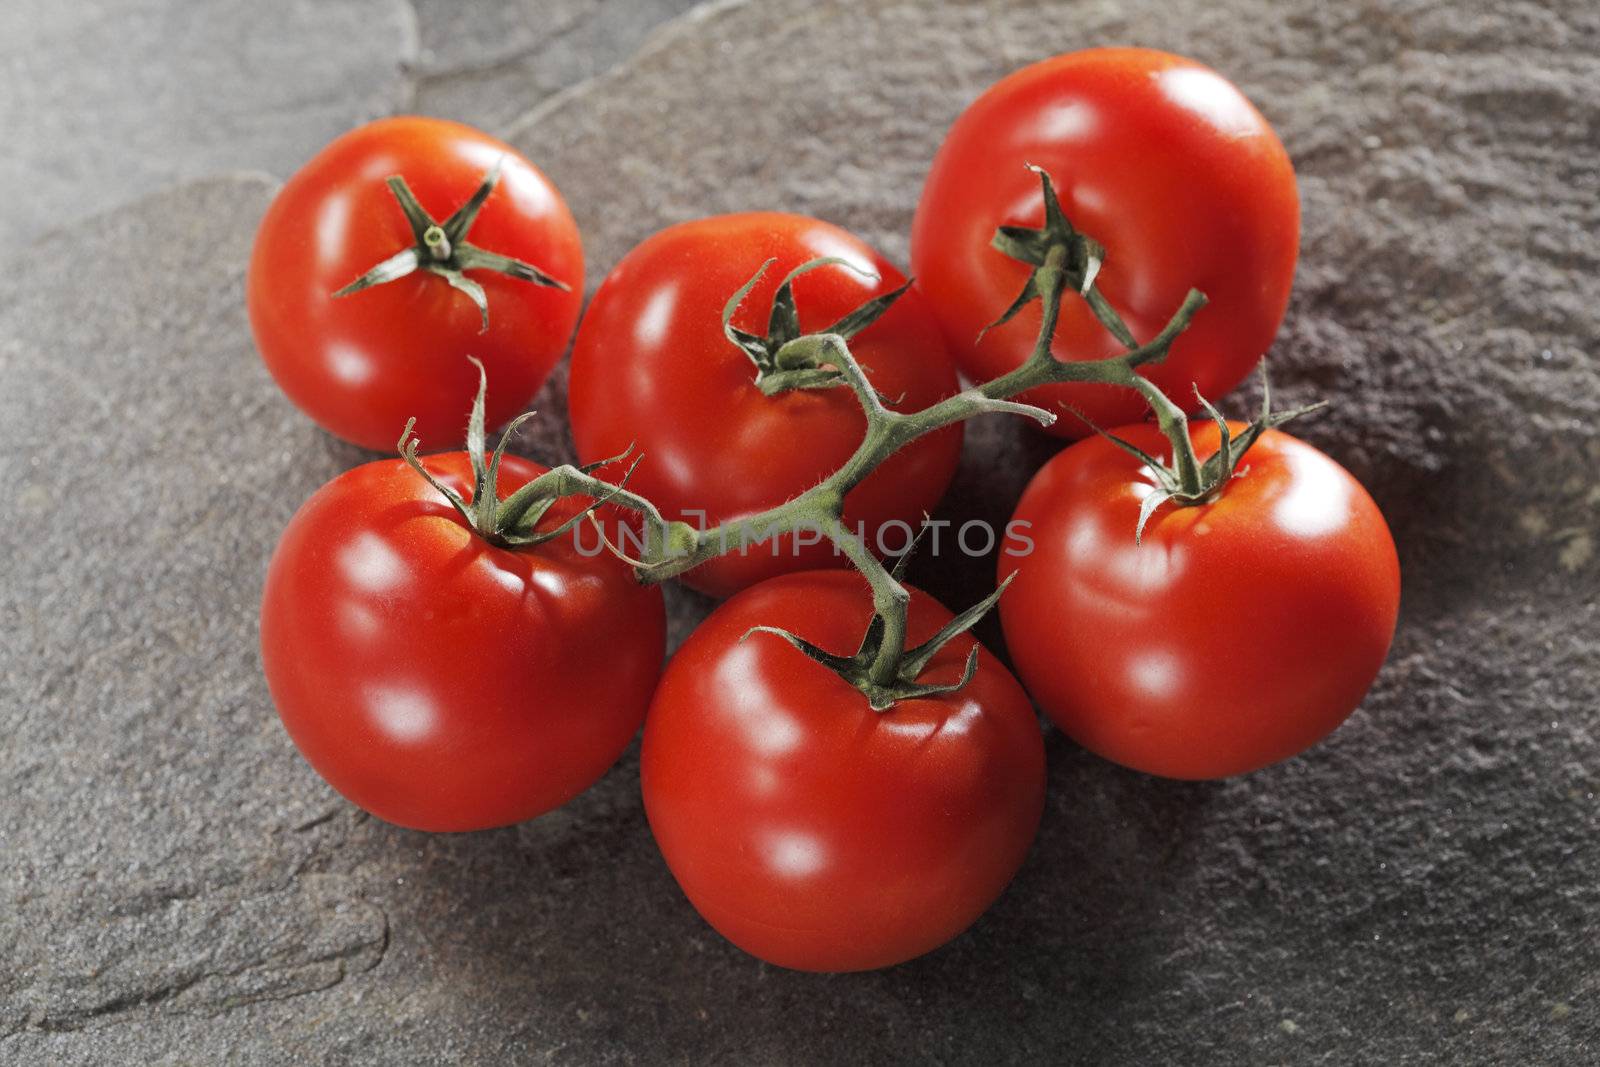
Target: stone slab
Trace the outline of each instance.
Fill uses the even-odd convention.
[[[1313,753],[1241,780],[1201,785],[1158,781],[1110,766],[1048,732],[1051,798],[1037,846],[1014,885],[974,929],[933,955],[884,973],[820,978],[775,970],[746,957],[707,929],[677,892],[644,826],[632,752],[597,787],[557,814],[503,832],[429,837],[367,819],[334,796],[299,759],[273,716],[255,653],[255,606],[269,549],[294,507],[325,478],[367,457],[320,434],[276,392],[251,350],[240,291],[249,238],[273,188],[265,178],[221,177],[188,183],[62,230],[26,271],[0,273],[0,635],[0,1063],[1411,1063],[1590,1063],[1600,1040],[1600,867],[1596,740],[1600,733],[1600,560],[1593,545],[1600,499],[1600,256],[1600,9],[1586,3],[1310,3],[758,3],[692,11],[613,72],[549,98],[512,135],[563,187],[585,232],[595,276],[655,227],[710,211],[779,206],[847,224],[902,259],[913,198],[939,135],[963,104],[1001,73],[1044,54],[1094,43],[1132,40],[1198,55],[1236,79],[1279,127],[1300,171],[1306,233],[1297,293],[1272,359],[1286,402],[1330,395],[1336,408],[1299,431],[1358,473],[1390,516],[1406,571],[1402,624],[1390,663],[1360,713]],[[1000,516],[1050,444],[994,419],[976,429],[947,513]],[[914,577],[954,603],[982,593],[983,567],[923,568]],[[565,448],[557,377],[526,449],[549,457]],[[673,621],[681,637],[705,602],[678,596]]]

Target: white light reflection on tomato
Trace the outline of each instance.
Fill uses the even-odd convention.
[[[810,834],[796,831],[782,831],[769,834],[764,844],[764,858],[767,868],[780,875],[795,880],[803,879],[815,874],[825,867],[828,857],[822,842]]]
[[[1163,70],[1154,74],[1161,90],[1168,98],[1203,118],[1224,135],[1249,138],[1260,130],[1259,123],[1248,102],[1230,82],[1210,70],[1188,67]]]
[[[1289,449],[1282,454],[1292,472],[1286,480],[1289,489],[1276,502],[1272,512],[1273,520],[1281,529],[1299,537],[1319,537],[1341,529],[1348,521],[1351,504],[1350,482],[1339,467],[1326,457],[1308,449]]]
[[[406,565],[397,552],[380,536],[369,531],[363,533],[342,548],[337,561],[351,584],[370,593],[382,595],[391,592],[405,580]]]
[[[433,733],[437,719],[435,709],[429,699],[420,692],[401,688],[375,687],[367,692],[367,701],[370,718],[389,738],[403,743],[421,741]]]
[[[768,687],[750,683],[751,675],[761,670],[761,651],[752,644],[759,640],[779,640],[767,635],[752,635],[752,639],[738,647],[725,657],[717,669],[717,683],[722,692],[729,695],[728,715],[745,736],[751,747],[762,756],[770,758],[786,755],[798,746],[802,738],[800,727],[783,712],[763,699],[761,695]]]

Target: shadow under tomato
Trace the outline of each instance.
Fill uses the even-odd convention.
[[[1047,727],[1049,779],[1046,809],[1036,843],[1015,881],[974,927],[939,950],[890,970],[820,976],[774,968],[740,951],[706,925],[679,890],[651,838],[639,793],[637,741],[597,785],[560,810],[521,826],[476,834],[428,835],[390,829],[396,847],[416,850],[404,912],[396,918],[396,940],[424,944],[441,981],[491,990],[497,1011],[525,1003],[529,1017],[570,1021],[569,1052],[647,1051],[651,1062],[732,1060],[769,1062],[1016,1061],[1069,1037],[1073,1057],[1093,1062],[1091,1050],[1116,1046],[1132,990],[1177,984],[1183,975],[1166,957],[1173,941],[1166,912],[1203,850],[1193,840],[1219,785],[1159,780],[1104,762]],[[940,515],[984,518],[1002,530],[1026,478],[1061,446],[1056,440],[1013,427],[1002,453],[1013,456],[1001,478],[967,470]],[[911,580],[957,610],[993,589],[994,560],[948,551],[913,562]],[[681,591],[670,614],[685,628],[710,606],[702,597]],[[997,624],[991,618],[984,644],[1003,655]]]
[[[1164,955],[1162,910],[1198,853],[1185,846],[1216,788],[1213,784],[1164,781],[1114,767],[1051,730],[1046,734],[1050,779],[1046,812],[1035,846],[1014,882],[978,924],[945,947],[894,969],[859,974],[817,975],[772,968],[726,942],[699,918],[665,868],[648,830],[637,789],[637,744],[598,785],[561,810],[522,826],[476,834],[428,835],[391,831],[417,852],[407,912],[416,929],[395,934],[425,943],[442,980],[491,987],[500,1006],[525,1002],[530,1013],[582,1020],[575,1047],[649,1049],[656,1061],[743,1056],[790,1062],[882,1062],[905,1057],[907,1034],[915,1032],[958,1060],[1009,1061],[1071,1032],[1078,1050],[1115,1044],[1121,991],[1181,980]]]
[[[397,848],[415,853],[407,880],[409,920],[417,925],[414,935],[429,947],[442,978],[476,976],[502,990],[525,990],[530,1001],[561,997],[584,1009],[610,998],[618,983],[626,984],[652,956],[682,952],[685,944],[705,931],[660,859],[646,823],[638,787],[638,741],[598,783],[560,809],[518,826],[463,834],[431,834],[388,828]]]
[[[1007,526],[1022,492],[1035,472],[1066,444],[1012,418],[991,417],[967,423],[968,439],[956,477],[931,519],[943,524],[926,535],[909,564],[907,579],[956,613],[993,593],[999,556],[1004,549]],[[972,631],[987,648],[1008,662],[997,615],[991,611]],[[963,545],[961,528],[976,521],[991,530],[994,544],[985,550],[990,534],[974,527]]]
[[[987,1034],[998,1062],[1013,1058],[1002,1050],[1011,1043],[1016,1059],[1060,1041],[1064,1030],[1075,1036],[1066,1046],[1082,1057],[1092,1047],[1115,1048],[1123,1022],[1117,1007],[1130,999],[1123,993],[1176,983],[1182,977],[1165,959],[1173,940],[1159,933],[1172,896],[1200,854],[1187,846],[1218,784],[1162,780],[1117,767],[1083,750],[1053,728],[1046,731],[1049,780],[1046,808],[1034,849],[1008,890],[970,930],[942,949],[900,967],[860,978],[892,996],[896,989],[915,989],[929,1015],[957,1018],[968,1039]]]

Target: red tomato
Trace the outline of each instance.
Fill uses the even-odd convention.
[[[417,418],[417,433],[431,448],[459,444],[479,376],[465,356],[480,358],[488,372],[487,422],[494,428],[524,408],[564,351],[579,313],[584,262],[577,228],[557,190],[543,174],[506,144],[469,127],[430,118],[404,117],[379,120],[337,138],[288,180],[269,208],[256,237],[247,283],[248,308],[258,350],[289,398],[325,429],[364,447],[392,452],[408,418]],[[500,179],[468,234],[473,245],[530,263],[572,288],[566,292],[479,268],[467,274],[484,289],[490,314],[487,331],[474,301],[436,274],[423,271],[340,298],[331,295],[383,261],[417,243],[405,216],[385,180],[402,175],[427,213],[442,221],[468,200],[497,161],[503,161]]]
[[[268,571],[261,613],[262,663],[284,726],[312,766],[346,798],[387,821],[421,830],[471,830],[519,822],[551,810],[582,791],[610,767],[638,729],[660,671],[666,629],[660,591],[637,584],[627,567],[607,552],[585,556],[589,543],[564,537],[528,549],[501,550],[476,535],[442,497],[399,459],[361,465],[326,484],[300,509],[282,536]],[[427,457],[423,462],[446,484],[470,500],[473,479],[465,452]],[[509,455],[499,471],[502,498],[545,470]],[[580,506],[572,497],[554,504],[539,528],[552,528]]]
[[[667,863],[691,902],[713,927],[744,950],[780,966],[813,971],[851,971],[888,966],[930,951],[959,934],[990,905],[1021,866],[1042,812],[1045,764],[1038,723],[1024,693],[1003,666],[984,650],[974,678],[956,693],[901,702],[885,712],[874,712],[860,692],[774,634],[745,634],[755,625],[780,626],[831,651],[849,654],[858,646],[873,609],[865,581],[855,573],[819,571],[771,579],[724,603],[685,641],[666,671],[646,721],[640,776],[649,822]],[[940,651],[920,680],[937,684],[958,679],[974,639],[962,635]],[[914,590],[908,623],[912,641],[924,640],[952,617],[938,602]]]
[[[1392,537],[1374,501],[1349,473],[1314,447],[1274,429],[1263,434],[1210,504],[1157,507],[1137,545],[1134,534],[1141,501],[1156,483],[1140,462],[1102,438],[1085,440],[1060,453],[1034,476],[1015,512],[1033,546],[1014,541],[1001,555],[1000,577],[1016,576],[998,606],[1015,669],[1037,703],[1059,727],[1085,747],[1124,766],[1177,779],[1215,778],[1246,772],[1297,754],[1330,733],[1355,710],[1385,659],[1397,620],[1400,572]],[[1134,425],[1115,432],[1160,459],[1172,449],[1153,426]],[[1220,436],[1214,423],[1191,430],[1200,456],[1216,451]]]
[[[843,464],[863,439],[866,420],[848,387],[794,390],[768,397],[756,386],[756,366],[722,333],[721,316],[727,300],[770,258],[777,260],[742,303],[733,325],[764,336],[775,290],[788,271],[817,257],[839,257],[869,273],[865,276],[843,266],[821,267],[797,279],[794,288],[802,330],[822,330],[860,305],[903,284],[903,275],[870,247],[837,226],[795,215],[747,212],[670,226],[638,245],[616,266],[595,295],[579,329],[572,357],[568,404],[578,453],[585,462],[598,461],[635,444],[643,458],[628,486],[655,502],[666,517],[706,526],[760,512],[810,488]],[[875,386],[898,411],[918,410],[952,394],[959,382],[927,304],[910,291],[850,345]],[[955,425],[901,450],[846,497],[844,519],[853,526],[864,522],[869,544],[892,553],[905,549],[908,536],[882,525],[895,520],[915,525],[936,505],[957,468],[962,431]],[[683,576],[689,585],[721,597],[775,574],[845,564],[820,538],[796,550],[794,539],[783,538],[720,557]]]
[[[1020,292],[1031,268],[989,247],[998,224],[1040,225],[1044,216],[1039,180],[1024,164],[1041,165],[1051,176],[1068,219],[1107,250],[1097,284],[1141,342],[1157,334],[1193,286],[1210,298],[1163,364],[1145,370],[1178,404],[1194,408],[1192,383],[1213,400],[1234,387],[1260,359],[1277,331],[1287,303],[1297,254],[1299,209],[1292,164],[1269,124],[1229,81],[1192,60],[1146,49],[1110,48],[1069,53],[1022,69],[991,87],[956,120],[935,158],[912,225],[912,271],[940,320],[963,373],[982,382],[1017,367],[1032,349],[1041,321],[1037,301],[1007,324],[979,337]],[[1043,387],[1020,398],[1061,414],[1071,405],[1101,427],[1139,420],[1146,407],[1135,391],[1110,386],[1077,384]],[[1080,299],[1067,295],[1052,352],[1062,360],[1096,359],[1117,353],[1121,348]],[[1067,412],[1051,431],[1076,438],[1088,432],[1082,420]]]

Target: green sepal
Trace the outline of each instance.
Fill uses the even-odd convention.
[[[925,642],[906,651],[901,662],[901,670],[909,677],[913,678],[920,674],[935,655],[954,638],[968,631],[992,609],[1016,576],[1014,571],[986,598],[957,615]]]
[[[486,174],[470,198],[465,202],[439,226],[453,245],[464,240],[483,206],[498,183],[504,163],[504,155],[500,155]]]
[[[359,278],[333,293],[334,298],[343,297],[359,291],[405,277],[420,268],[422,262],[416,248],[407,248],[380,263]]]
[[[840,266],[867,277],[874,276],[841,257],[820,257],[808,261],[795,268],[782,280],[774,296],[773,303],[769,316],[767,343],[771,351],[775,353],[785,345],[801,336],[798,310],[793,292],[793,283],[804,274],[825,266]],[[821,332],[837,332],[830,329]]]
[[[910,682],[904,682],[894,690],[890,704],[881,708],[874,705],[875,710],[885,710],[893,705],[893,701],[924,698],[956,692],[969,683],[976,672],[979,658],[979,646],[975,642],[968,655],[961,675],[955,682],[930,684]]]
[[[978,334],[979,342],[990,331],[1007,323],[1041,295],[1037,283],[1037,273],[1030,273],[1021,292],[998,318],[984,327]]]
[[[969,683],[978,665],[979,647],[975,642],[967,657],[962,675],[953,683],[925,683],[918,680],[936,654],[957,637],[967,632],[991,610],[1016,575],[1012,575],[984,600],[957,615],[928,640],[902,653],[891,684],[877,684],[870,679],[869,670],[882,645],[885,628],[884,619],[874,612],[856,653],[848,657],[833,653],[787,630],[765,625],[753,627],[742,636],[741,641],[758,632],[778,636],[814,661],[832,671],[863,694],[874,711],[886,711],[902,700],[918,699],[954,692]]]
[[[488,331],[490,311],[487,296],[481,284],[462,273],[469,270],[487,270],[533,284],[569,291],[571,286],[528,263],[469,244],[466,239],[481,210],[498,183],[503,163],[503,156],[488,171],[471,197],[442,223],[436,222],[418,200],[402,176],[394,175],[385,180],[412,232],[415,246],[397,252],[332,294],[337,299],[406,277],[420,269],[433,273],[470,299],[480,313],[480,332]]]
[[[591,474],[603,468],[622,461],[630,456],[634,450],[637,442],[631,442],[620,454],[577,466],[578,472],[585,474]]]
[[[1210,502],[1237,472],[1241,460],[1264,432],[1327,406],[1325,401],[1280,412],[1272,411],[1271,390],[1264,360],[1261,365],[1262,403],[1258,416],[1235,437],[1225,418],[1217,408],[1195,388],[1195,396],[1208,417],[1219,427],[1219,448],[1202,463],[1197,462],[1186,424],[1182,427],[1182,440],[1168,440],[1173,450],[1187,448],[1199,475],[1198,485],[1190,490],[1183,486],[1176,461],[1168,462],[1154,456],[1128,441],[1105,430],[1079,415],[1097,434],[1138,460],[1156,479],[1157,487],[1142,500],[1135,529],[1135,543],[1142,543],[1142,535],[1151,517],[1161,504],[1172,501],[1181,506],[1192,506]]]
[[[1175,494],[1170,490],[1163,488],[1158,488],[1153,490],[1142,500],[1135,529],[1135,537],[1136,545],[1142,545],[1142,534],[1151,516],[1160,505],[1172,499]]]
[[[419,441],[414,433],[415,418],[410,418],[398,442],[397,450],[401,458],[419,474],[452,505],[455,510],[471,525],[475,520],[469,504],[462,497],[449,487],[445,485],[429,471],[418,456]]]
[[[756,367],[758,379],[767,369],[772,357],[764,338],[733,326],[732,320],[744,300],[776,260],[770,257],[757,270],[725,303],[722,315],[722,324],[725,335],[750,358]]]
[[[1042,168],[1028,164],[1028,168],[1040,178],[1045,217],[1043,226],[1001,225],[991,239],[991,246],[1003,254],[1033,267],[1021,291],[998,319],[986,326],[979,336],[1010,321],[1029,304],[1043,295],[1039,283],[1040,268],[1044,267],[1053,248],[1064,248],[1067,267],[1064,283],[1070,281],[1075,258],[1087,262],[1089,241],[1078,233],[1063,212],[1048,173]],[[1079,284],[1084,271],[1079,268]]]
[[[858,307],[824,330],[823,333],[836,334],[850,340],[881,318],[883,314],[911,288],[913,281],[909,278],[905,283],[893,290],[875,297]]]
[[[1040,179],[1045,218],[1041,227],[1006,225],[998,226],[990,245],[1005,255],[1033,267],[1021,291],[999,318],[980,331],[979,340],[991,330],[1007,323],[1032,302],[1044,296],[1039,279],[1053,249],[1061,249],[1061,271],[1056,284],[1061,293],[1071,288],[1085,299],[1095,315],[1122,344],[1131,348],[1136,346],[1135,340],[1125,324],[1094,285],[1106,256],[1103,245],[1073,227],[1062,209],[1050,176],[1042,167],[1027,164]]]
[[[912,557],[926,535],[929,528],[928,520],[930,516],[924,511],[923,521],[920,525],[910,544],[897,556],[894,564],[890,571],[891,578],[898,583],[903,581],[908,569]]]
[[[602,507],[610,503],[625,490],[626,485],[643,457],[638,456],[610,491],[600,496],[591,498],[590,503],[551,530],[545,531],[535,531],[537,523],[558,498],[553,497],[530,510],[530,514],[519,524],[505,528],[501,535],[507,544],[515,546],[536,545],[561,538]]]
[[[536,267],[523,261],[485,250],[469,244],[457,247],[455,257],[460,270],[482,269],[500,273],[515,279],[565,291],[571,291],[571,287]]]
[[[487,296],[481,285],[475,281],[466,277],[460,270],[448,268],[434,264],[427,264],[424,269],[445,279],[452,287],[468,296],[480,312],[480,333],[486,332],[489,325],[489,310]]]
[[[845,657],[830,653],[811,642],[789,631],[778,627],[759,625],[748,630],[741,637],[741,642],[756,633],[767,633],[781,638],[816,662],[841,675],[847,675],[857,667],[856,657]]]
[[[386,179],[386,184],[397,201],[419,245],[424,242],[424,235],[435,223],[431,216],[420,204],[402,175],[393,175]]]
[[[419,443],[414,433],[415,418],[409,420],[397,446],[401,458],[443,495],[474,531],[502,548],[536,544],[566,532],[574,523],[569,521],[558,531],[534,534],[535,527],[561,494],[553,493],[545,480],[557,472],[549,472],[527,483],[505,500],[499,498],[498,478],[508,443],[534,412],[521,413],[506,428],[492,454],[488,452],[485,413],[487,374],[481,361],[469,355],[468,359],[478,371],[479,381],[468,420],[465,444],[474,478],[471,499],[467,501],[435,477],[418,458]]]
[[[474,476],[473,500],[474,524],[479,529],[495,529],[498,506],[496,487],[490,479],[486,453],[485,401],[487,386],[487,374],[482,362],[475,357],[467,356],[478,372],[479,383],[469,417],[466,438],[466,446]]]
[[[803,334],[792,283],[808,272],[827,266],[839,266],[865,275],[859,266],[839,257],[821,257],[802,264],[786,275],[777,288],[768,315],[767,331],[763,336],[738,328],[732,320],[748,295],[776,260],[769,258],[725,303],[721,319],[724,335],[750,359],[756,370],[755,384],[768,396],[791,390],[829,388],[850,384],[844,374],[820,358],[830,348],[819,340],[834,335],[847,341],[873,324],[910,288],[910,281],[891,291],[870,299],[822,331],[812,334]]]

